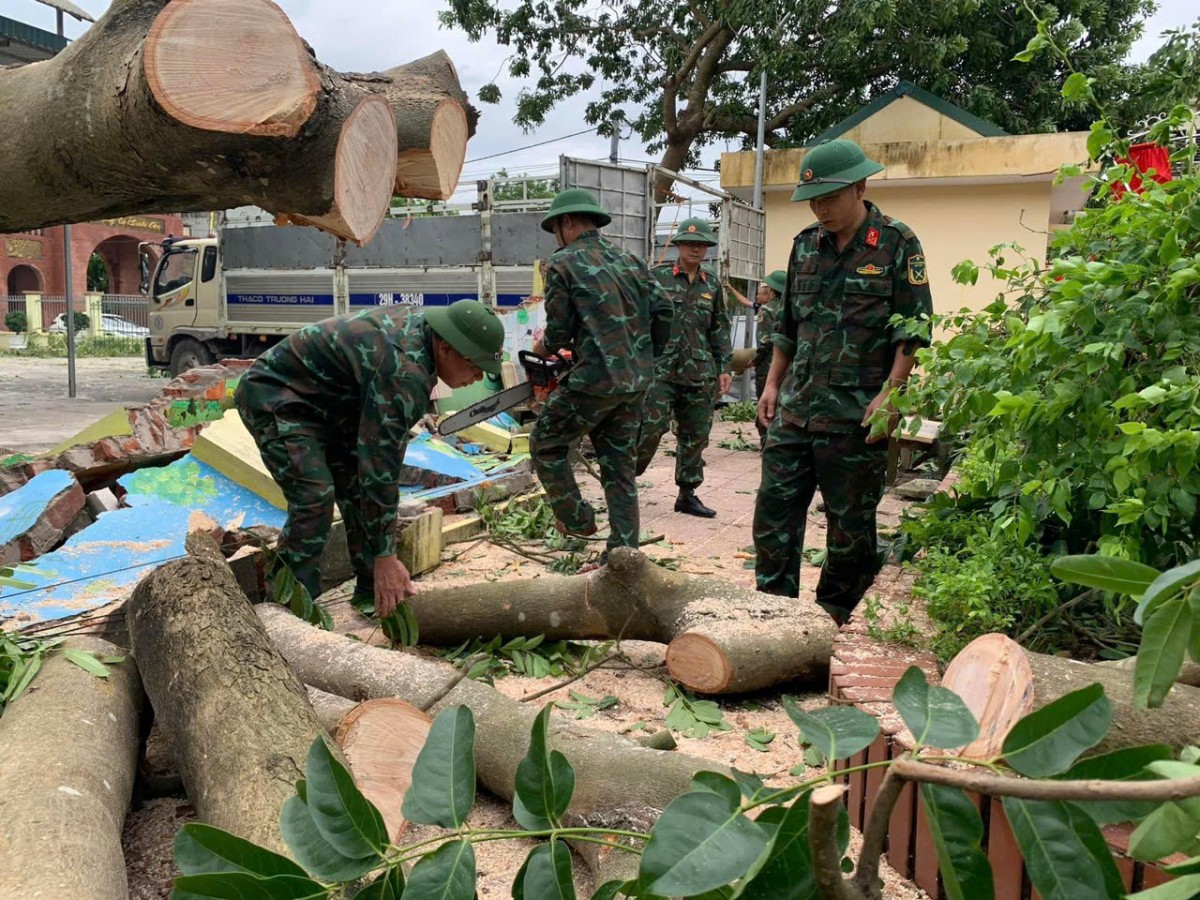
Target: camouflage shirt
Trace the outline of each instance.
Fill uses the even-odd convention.
[[[852,432],[859,429],[869,403],[880,392],[890,374],[897,342],[927,343],[910,330],[888,324],[895,313],[909,319],[933,313],[923,248],[908,226],[884,216],[873,204],[867,202],[868,215],[857,233],[840,253],[834,236],[815,223],[796,236],[788,265],[786,290],[775,327],[774,345],[793,360],[779,396],[783,420],[813,431]]]
[[[777,296],[760,306],[757,313],[756,324],[757,347],[760,351],[769,350],[773,347],[773,334],[778,311],[781,304],[781,298]]]
[[[678,384],[695,385],[714,383],[719,374],[729,371],[732,359],[729,316],[724,291],[713,272],[702,266],[694,282],[689,282],[686,272],[675,262],[654,267],[654,277],[675,303],[671,341],[662,357],[658,361],[657,372],[664,381]]]
[[[542,343],[548,352],[566,348],[573,351],[575,364],[562,383],[565,388],[599,395],[627,394],[647,390],[652,382],[655,356],[662,352],[670,332],[671,303],[650,277],[644,261],[622,250],[592,229],[553,253],[547,262],[545,295],[546,323]]]
[[[395,554],[394,524],[397,512],[400,474],[409,432],[425,413],[437,380],[433,352],[433,334],[422,313],[393,307],[382,307],[305,326],[263,354],[243,377],[255,405],[276,418],[282,436],[290,433],[327,436],[352,448],[356,455],[368,552],[375,557]]]

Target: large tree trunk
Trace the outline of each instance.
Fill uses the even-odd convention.
[[[479,781],[486,789],[505,799],[512,799],[516,769],[528,748],[531,727],[539,708],[514,701],[485,684],[463,679],[449,666],[407,653],[387,650],[314,628],[275,604],[262,604],[255,608],[272,640],[300,679],[319,690],[353,699],[400,697],[421,708],[431,703],[430,714],[461,704],[471,709],[476,721],[475,755]],[[694,772],[724,768],[705,760],[676,752],[649,750],[619,735],[595,731],[556,721],[551,744],[565,754],[576,770],[576,786],[570,812],[584,820],[605,821],[616,818],[648,827],[671,800],[687,789]]]
[[[360,76],[345,76],[319,64],[278,7],[269,0],[115,0],[104,17],[54,59],[0,72],[0,233],[127,214],[256,205],[360,243],[370,239],[385,214],[397,182],[398,153],[424,155],[423,186],[430,196],[449,196],[461,168],[470,127],[466,102],[448,59],[434,66],[431,56],[377,77],[376,88],[364,90]]]
[[[120,835],[131,795],[137,763],[142,690],[136,666],[130,658],[110,666],[108,678],[96,678],[56,652],[45,663],[28,691],[9,705],[0,722],[0,897],[87,900],[119,900],[129,895]],[[73,638],[67,646],[107,656],[123,653],[116,647],[98,638]]]
[[[693,690],[716,694],[752,691],[797,679],[824,678],[837,629],[829,615],[814,604],[748,590],[718,580],[673,572],[656,565],[636,550],[615,549],[606,567],[588,575],[425,589],[410,601],[419,621],[422,642],[451,647],[478,636],[514,636],[545,634],[549,640],[620,638],[668,643],[667,664],[671,676]]]
[[[127,606],[127,619],[134,650],[150,700],[200,820],[282,853],[288,852],[279,832],[279,812],[304,772],[310,744],[324,730],[298,681],[271,642],[214,543],[205,544],[194,535],[188,538],[190,557],[161,566],[138,584]]]
[[[1099,753],[1148,744],[1166,744],[1177,750],[1196,743],[1200,735],[1200,689],[1176,683],[1160,709],[1140,709],[1133,702],[1133,671],[1030,652],[1003,635],[991,634],[978,638],[962,650],[948,666],[941,684],[959,694],[980,722],[980,738],[960,753],[970,758],[992,758],[1001,751],[1003,741],[1012,725],[1025,715],[1052,702],[1066,694],[1099,682],[1112,707],[1112,726],[1104,740],[1089,753]]]

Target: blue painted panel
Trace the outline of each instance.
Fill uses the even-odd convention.
[[[482,475],[482,471],[440,441],[425,440],[409,442],[404,457],[404,464],[434,472],[438,474],[463,481],[469,481]]]
[[[124,500],[130,507],[101,514],[93,524],[70,538],[62,547],[39,558],[18,577],[35,585],[33,590],[0,589],[0,619],[22,613],[27,621],[60,619],[122,599],[151,567],[183,554],[188,522],[192,510],[201,510],[223,526],[244,513],[243,526],[260,525],[282,527],[286,514],[189,455],[165,467],[143,469],[120,478],[119,483],[129,492]]]
[[[256,294],[242,293],[226,293],[226,303],[232,305],[261,305],[328,306],[333,307],[334,298],[332,294],[295,294],[261,293]]]
[[[59,494],[73,485],[75,480],[72,474],[63,470],[50,470],[37,475],[22,487],[0,497],[0,548],[25,534],[36,524],[51,501]]]
[[[462,299],[478,299],[478,293],[439,293],[423,292],[413,293],[395,292],[391,293],[365,292],[351,292],[349,296],[351,308],[359,308],[396,305],[401,306],[445,306]],[[498,306],[505,308],[520,306],[526,297],[519,294],[500,294],[497,299]]]

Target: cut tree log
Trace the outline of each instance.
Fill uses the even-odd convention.
[[[510,699],[484,683],[459,679],[459,673],[447,665],[411,654],[376,647],[312,627],[278,606],[264,603],[255,608],[268,633],[294,671],[308,686],[351,699],[402,697],[420,708],[431,703],[430,714],[461,704],[471,709],[476,721],[475,755],[479,782],[488,790],[507,801],[513,797],[516,768],[528,749],[531,724],[540,709]],[[586,822],[619,820],[647,828],[671,800],[686,791],[693,775],[700,770],[728,771],[712,762],[682,753],[644,748],[622,736],[579,727],[557,720],[550,743],[565,754],[576,770],[576,784],[570,812]]]
[[[440,200],[448,199],[456,190],[465,157],[467,140],[475,133],[478,115],[461,86],[453,63],[444,51],[438,51],[425,57],[380,73],[361,74],[346,73],[347,80],[366,91],[382,94],[391,105],[396,115],[399,153],[394,192],[401,197]]]
[[[461,171],[472,113],[448,59],[429,57],[374,77],[371,90],[362,83],[373,76],[346,76],[318,63],[280,9],[269,0],[115,0],[97,23],[53,59],[0,72],[0,232],[15,232],[57,224],[183,209],[210,209],[252,204],[326,228],[338,236],[361,243],[374,234],[396,187],[399,150],[431,197]]]
[[[118,900],[129,897],[121,837],[135,777],[139,742],[139,713],[143,696],[137,669],[131,657],[110,665],[107,679],[88,674],[57,651],[46,660],[28,691],[9,705],[0,721],[0,897],[87,900]],[[97,638],[77,637],[65,646],[106,656],[123,656],[120,648]]]
[[[215,543],[194,534],[186,539],[190,557],[161,566],[139,583],[127,605],[127,620],[135,656],[156,716],[200,820],[287,855],[288,851],[279,832],[279,811],[304,773],[310,744],[323,729],[300,684],[266,634]]]
[[[1200,688],[1200,664],[1189,660],[1185,660],[1175,680],[1177,683]],[[1098,665],[1132,672],[1136,665],[1137,657],[1133,656],[1120,660],[1102,661]]]
[[[1139,709],[1133,702],[1133,671],[1030,652],[1002,634],[988,634],[968,644],[947,667],[941,685],[958,693],[980,722],[980,738],[957,755],[978,759],[990,759],[1000,753],[1005,736],[1014,724],[1030,711],[1043,707],[1066,694],[1098,682],[1103,687],[1112,709],[1112,726],[1106,738],[1088,753],[1099,753],[1148,744],[1166,744],[1177,750],[1195,743],[1200,732],[1200,689],[1176,683],[1160,709]]]
[[[317,715],[342,752],[359,789],[380,811],[393,844],[397,842],[408,826],[401,813],[403,798],[411,784],[413,767],[429,733],[432,717],[400,698],[378,698],[359,703],[309,687],[307,693]]]
[[[476,637],[545,635],[548,640],[618,638],[669,643],[665,662],[672,677],[694,691],[713,694],[748,692],[795,680],[825,678],[838,626],[817,604],[747,590],[719,580],[678,573],[659,566],[637,551],[620,547],[610,554],[608,566],[586,575],[426,589],[409,601],[420,625],[421,642],[452,647]]]

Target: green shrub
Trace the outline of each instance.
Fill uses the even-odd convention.
[[[5,315],[4,322],[6,328],[10,331],[16,333],[22,333],[28,331],[28,322],[26,313],[21,310],[11,310]]]
[[[1060,603],[1060,595],[1050,574],[1050,561],[1037,545],[1019,541],[1012,533],[996,527],[987,511],[970,512],[948,505],[902,522],[901,529],[910,545],[925,549],[924,556],[916,562],[917,576],[913,589],[914,596],[923,600],[935,627],[930,646],[942,662],[950,659],[972,640],[989,632],[1005,633],[1015,638]],[[1071,639],[1052,627],[1041,629],[1025,643],[1038,649],[1053,650]]]

